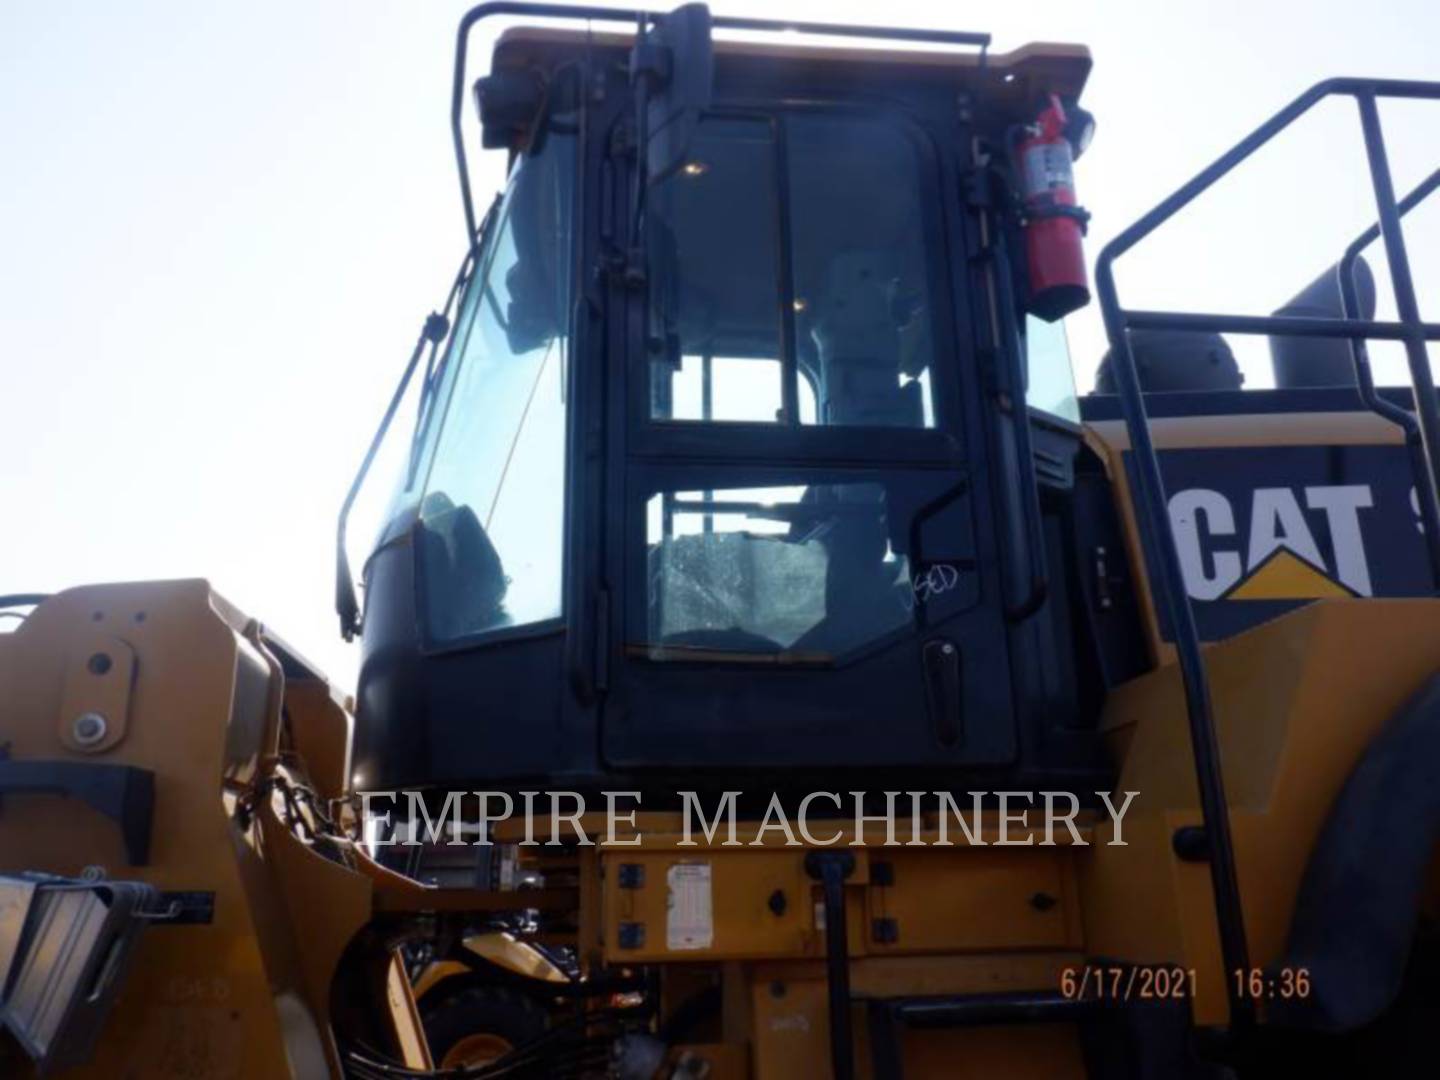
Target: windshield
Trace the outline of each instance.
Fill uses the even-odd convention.
[[[440,644],[495,630],[547,622],[560,617],[563,575],[567,357],[572,266],[572,211],[575,163],[573,137],[552,131],[537,152],[521,158],[464,299],[421,438],[416,474],[423,492],[416,541],[417,575],[426,640]]]

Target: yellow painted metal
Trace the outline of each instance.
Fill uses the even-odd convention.
[[[811,901],[812,883],[803,870],[803,851],[776,849],[751,851],[715,848],[693,855],[641,852],[631,855],[606,854],[603,899],[605,956],[612,963],[670,959],[706,960],[819,955],[824,949],[815,927]],[[714,927],[713,946],[675,954],[665,944],[671,901],[667,875],[675,866],[709,866]],[[621,888],[619,864],[643,866],[644,884],[637,888]],[[643,928],[643,937],[634,948],[621,947],[622,923]],[[777,891],[790,898],[784,911],[777,915],[767,907],[768,898]],[[852,928],[852,945],[859,943]]]
[[[117,746],[126,735],[135,668],[135,652],[123,638],[93,630],[76,642],[66,659],[61,702],[55,718],[60,742],[67,749],[85,755],[103,754]],[[100,733],[99,737],[85,738],[87,724]]]
[[[229,1080],[327,1069],[325,1037],[303,993],[290,916],[257,851],[258,836],[241,832],[226,804],[221,780],[240,785],[257,774],[270,726],[271,671],[265,656],[244,635],[248,622],[200,581],[87,587],[60,594],[37,608],[15,632],[0,637],[0,721],[13,758],[123,762],[156,772],[156,814],[150,866],[129,868],[115,825],[77,802],[49,796],[10,797],[0,818],[0,868],[77,875],[89,865],[102,866],[111,877],[147,880],[161,890],[214,891],[215,919],[210,925],[150,928],[143,938],[93,1064],[77,1076]],[[135,656],[125,739],[98,756],[73,750],[60,736],[68,702],[76,700],[66,682],[96,648],[97,634],[123,641]]]
[[[501,1036],[490,1033],[475,1033],[461,1038],[447,1051],[440,1063],[440,1069],[472,1068],[493,1064],[513,1049],[512,1043]]]
[[[882,918],[894,920],[898,936],[892,944],[870,938],[865,951],[878,955],[1042,948],[1080,948],[1081,940],[1079,913],[1075,898],[1074,852],[1069,849],[1039,849],[1023,854],[1011,848],[959,849],[904,848],[872,852],[871,860],[882,859],[891,864],[895,885],[867,889],[862,913],[867,927]]]
[[[1086,1076],[1074,1025],[1044,1025],[1019,1030],[1013,1027],[907,1032],[901,1037],[906,1076],[975,1078],[1012,1077],[1062,1080]],[[815,1063],[829,1060],[826,986],[822,964],[754,964],[750,980],[754,1018],[754,1080],[776,1080],[817,1075]],[[851,966],[852,994],[858,998],[915,995],[971,994],[1054,989],[1064,968],[1079,962],[1078,954],[1022,953],[860,959]],[[863,1008],[857,1006],[852,1017],[859,1077],[870,1077],[868,1033]]]
[[[78,801],[49,796],[14,796],[0,815],[0,871],[38,870],[75,877],[91,867],[112,878],[147,881],[159,890],[214,893],[214,916],[209,924],[152,927],[144,933],[93,1062],[70,1076],[237,1080],[258,1076],[339,1077],[341,1065],[330,1025],[332,985],[343,956],[374,913],[373,880],[344,859],[325,858],[282,821],[282,793],[255,786],[269,777],[296,786],[311,783],[293,747],[282,752],[282,712],[305,718],[306,743],[328,769],[323,782],[332,789],[349,754],[349,723],[327,686],[306,679],[289,685],[254,624],[199,580],[76,588],[44,602],[13,633],[0,636],[0,724],[13,759],[129,764],[155,773],[155,816],[149,865],[129,867],[117,827]],[[386,1012],[388,955],[380,955],[376,971],[381,1039],[414,1064],[424,1063],[422,1033],[392,985]],[[74,746],[72,712],[103,712],[108,737],[91,745]],[[93,661],[102,650],[112,663]]]
[[[1150,423],[1153,441],[1158,450],[1331,445],[1398,445],[1404,438],[1394,425],[1369,412],[1254,414],[1153,419]],[[1155,613],[1155,603],[1134,508],[1134,499],[1123,457],[1131,449],[1125,425],[1120,420],[1088,423],[1084,428],[1086,443],[1104,461],[1125,538],[1126,554],[1132,570],[1131,579],[1139,595],[1141,612],[1151,656],[1158,665],[1174,661],[1174,648],[1162,639]]]
[[[1235,834],[1237,865],[1253,964],[1262,966],[1280,959],[1303,869],[1335,797],[1382,724],[1440,667],[1440,603],[1428,600],[1322,600],[1207,649],[1218,736]],[[1104,724],[1121,764],[1117,788],[1139,792],[1123,826],[1126,847],[1108,846],[1109,822],[1096,823],[1096,842],[1078,863],[1086,948],[1093,955],[1178,964],[1197,970],[1197,1022],[1211,1024],[1224,1022],[1226,974],[1220,964],[1207,865],[1181,862],[1170,849],[1175,829],[1200,821],[1181,685],[1174,667],[1166,667],[1115,690],[1106,707]]]
[[[1225,595],[1224,600],[1318,599],[1352,597],[1352,592],[1288,550],[1281,547],[1238,585]]]
[[[396,1035],[400,1059],[410,1069],[433,1069],[435,1065],[424,1032],[415,994],[406,971],[400,950],[392,948],[385,971],[386,997],[390,1020]]]
[[[354,720],[337,691],[322,680],[298,680],[286,684],[287,732],[290,745],[303,763],[305,771],[317,793],[327,800],[339,800],[351,790],[351,752]]]
[[[93,1068],[78,1075],[194,1076],[213,1078],[334,1073],[336,1059],[327,1021],[335,972],[384,895],[396,911],[450,908],[447,897],[383,870],[355,851],[350,864],[322,857],[281,821],[278,794],[259,802],[248,825],[235,815],[236,801],[265,768],[301,779],[299,759],[279,765],[278,699],[289,693],[251,624],[198,583],[80,589],[42,607],[17,633],[0,639],[0,696],[15,757],[124,761],[156,770],[159,782],[153,864],[128,870],[115,827],[80,805],[43,797],[16,799],[0,817],[0,858],[6,870],[39,869],[74,875],[90,863],[170,889],[216,891],[216,920],[209,926],[154,928],[147,934]],[[1178,678],[1168,666],[1113,692],[1103,725],[1120,767],[1119,789],[1140,791],[1124,825],[1125,847],[1107,846],[1112,829],[1104,817],[1083,824],[1085,846],[995,847],[858,847],[848,894],[855,993],[916,994],[1054,988],[1060,968],[1088,955],[1196,969],[1198,1022],[1223,1023],[1225,974],[1220,970],[1206,867],[1179,861],[1170,849],[1174,829],[1198,820]],[[1256,964],[1278,959],[1306,858],[1336,793],[1379,727],[1435,668],[1440,651],[1440,606],[1429,600],[1320,601],[1208,650],[1247,919]],[[785,1076],[824,1045],[823,947],[816,887],[803,870],[804,850],[742,830],[740,847],[685,848],[674,816],[657,816],[638,847],[581,848],[577,857],[582,953],[593,963],[718,964],[724,978],[727,1047],[750,1047],[756,1077]],[[125,738],[99,755],[67,747],[57,717],[70,707],[78,656],[96,648],[95,625],[134,652]],[[712,867],[714,941],[696,951],[667,948],[668,872],[698,861]],[[904,1052],[918,1075],[954,1060],[1015,1074],[999,1034],[977,1031],[908,1037]],[[1067,1075],[1076,1059],[1074,1032],[1061,1027],[1026,1033],[1026,1058],[1051,1075]],[[317,740],[346,739],[349,727],[325,716],[335,699],[313,685],[293,700]],[[422,1061],[418,1023],[388,972],[392,1036],[406,1058]],[[469,943],[495,960],[527,946],[486,934]],[[643,946],[620,949],[621,923],[644,926]],[[618,867],[643,865],[641,888],[621,889]],[[871,932],[877,919],[894,919],[899,936],[884,944]],[[331,745],[332,783],[344,750]],[[914,838],[934,842],[933,820]],[[981,836],[998,838],[992,819]]]
[[[569,981],[565,973],[537,949],[507,933],[470,934],[462,941],[465,948],[485,960],[507,971],[529,978],[552,983],[565,983]]]
[[[467,935],[462,942],[463,947],[485,961],[503,970],[523,977],[551,983],[567,983],[569,979],[567,975],[529,942],[519,940],[509,932],[497,932]],[[473,970],[468,964],[455,960],[442,960],[428,965],[414,983],[413,990],[416,997],[421,998],[445,978],[469,973]]]
[[[428,964],[415,980],[412,987],[413,994],[417,1000],[423,1000],[426,995],[444,980],[453,976],[467,974],[471,969],[465,964],[456,960],[442,960]]]
[[[606,958],[612,963],[817,957],[824,954],[819,887],[804,869],[806,849],[771,846],[689,850],[605,850],[604,903]],[[953,952],[982,949],[1079,947],[1080,921],[1075,898],[1075,850],[1060,846],[1012,848],[954,847],[855,847],[856,869],[846,884],[851,955]],[[669,877],[673,867],[704,866],[710,870],[713,941],[708,947],[670,948],[667,930],[675,908]],[[891,943],[877,942],[867,930],[880,918],[895,920],[899,936]],[[874,885],[874,861],[886,862],[895,884]],[[641,867],[636,887],[624,887],[619,866]]]

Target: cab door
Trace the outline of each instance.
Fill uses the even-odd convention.
[[[978,368],[961,273],[966,245],[958,204],[953,149],[901,112],[821,105],[774,107],[742,106],[710,111],[699,121],[684,162],[648,188],[644,202],[645,285],[627,296],[624,356],[612,355],[611,385],[621,387],[607,444],[609,486],[622,494],[606,527],[607,623],[601,750],[611,768],[662,766],[752,767],[1001,764],[1017,753],[1008,649],[981,416]]]

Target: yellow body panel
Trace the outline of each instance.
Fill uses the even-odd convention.
[[[1073,1025],[1047,1025],[1023,1028],[1005,1027],[939,1031],[907,1031],[901,1040],[906,1077],[1008,1078],[1059,1080],[1085,1077],[1077,1032]],[[816,1075],[817,1064],[829,1061],[826,985],[823,964],[757,964],[750,974],[753,1016],[754,1077],[758,1080],[785,1080]],[[1055,988],[1064,968],[1080,961],[1077,953],[1016,953],[859,960],[851,965],[852,995],[858,998],[912,995],[975,994]],[[857,1005],[852,1014],[858,1072],[861,1077],[871,1077],[869,1042],[864,1007]]]
[[[979,847],[884,847],[852,848],[857,866],[846,882],[851,956],[1080,947],[1079,915],[1074,901],[1076,852],[1068,847],[983,848]],[[824,957],[819,887],[804,869],[805,848],[770,847],[605,851],[605,955],[610,963],[674,960],[703,961]],[[714,939],[707,945],[688,944],[678,949],[667,944],[674,907],[670,873],[676,866],[709,868]],[[899,932],[895,942],[877,941],[867,930],[877,918],[893,920]],[[643,867],[639,887],[622,887],[620,866]],[[871,869],[877,859],[888,865],[894,884],[877,885]],[[623,926],[638,928],[638,944],[624,945]],[[841,823],[815,823],[815,833],[829,833]]]
[[[161,890],[214,890],[215,918],[210,926],[154,927],[145,934],[89,1075],[225,1079],[281,1075],[306,1063],[325,1069],[325,1042],[305,1001],[287,913],[248,837],[240,835],[222,800],[221,776],[240,784],[254,776],[266,737],[271,674],[266,658],[244,635],[245,621],[199,581],[158,585],[89,587],[62,594],[38,608],[16,632],[0,638],[0,700],[5,702],[5,736],[14,759],[93,760],[141,765],[156,772],[155,826],[149,867],[128,868],[116,825],[80,804],[50,796],[11,797],[0,817],[0,867],[7,871],[40,870],[73,876],[96,864],[113,877],[145,880]],[[97,634],[124,640],[132,654],[132,690],[123,705],[125,737],[93,755],[74,750],[60,737],[78,703],[66,679],[97,645]],[[106,720],[123,714],[113,705]]]
[[[1370,412],[1340,412],[1336,413],[1246,414],[1153,419],[1150,423],[1152,438],[1158,450],[1299,446],[1377,446],[1402,444],[1400,429]],[[1118,420],[1091,422],[1085,426],[1087,444],[1104,462],[1125,536],[1126,552],[1152,658],[1160,665],[1174,660],[1174,647],[1162,639],[1155,613],[1155,602],[1135,512],[1134,497],[1123,457],[1131,448],[1125,424]],[[1332,581],[1330,587],[1340,592],[1324,592],[1314,580],[1283,597],[1349,595]],[[1280,583],[1272,579],[1268,588],[1262,583],[1247,599],[1261,599],[1264,591],[1281,592]]]
[[[1388,719],[1440,668],[1440,603],[1430,600],[1325,600],[1206,649],[1216,724],[1235,836],[1238,870],[1253,964],[1261,967],[1280,959],[1301,875],[1330,807],[1361,755]],[[1225,980],[1233,976],[1221,971],[1207,864],[1181,862],[1170,848],[1175,828],[1200,821],[1182,690],[1175,668],[1169,666],[1116,689],[1107,705],[1104,724],[1122,763],[1117,789],[1140,791],[1124,825],[1125,847],[1107,846],[1108,822],[1096,823],[1097,843],[1080,863],[1086,946],[1090,954],[1171,963],[1197,969],[1197,1022],[1220,1023],[1226,1019]]]
[[[281,703],[288,691],[279,664],[264,645],[258,628],[200,581],[84,587],[60,594],[38,607],[14,633],[0,636],[0,696],[5,741],[12,759],[125,763],[154,771],[156,790],[149,865],[129,867],[116,825],[77,801],[49,795],[10,796],[0,817],[0,869],[78,876],[89,866],[114,879],[145,881],[161,891],[213,892],[214,916],[209,924],[151,927],[145,931],[93,1062],[67,1076],[240,1080],[258,1077],[338,1075],[339,1060],[329,1021],[331,984],[342,955],[374,913],[370,879],[320,855],[280,822],[276,796],[255,798],[255,781],[279,768]],[[292,731],[322,732],[328,784],[336,784],[338,763],[348,760],[349,718],[324,685],[315,682],[286,702]],[[372,972],[378,990],[400,1005],[391,1016],[392,1035],[411,1064],[424,1064],[423,1039],[405,1002],[410,986],[393,984],[390,955],[379,954]],[[96,711],[104,716],[108,737],[89,746],[75,744],[76,718]],[[98,651],[110,658],[108,666],[92,660]]]

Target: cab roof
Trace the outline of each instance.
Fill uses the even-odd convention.
[[[1093,62],[1088,48],[1080,44],[1030,43],[1003,54],[979,49],[809,44],[801,40],[776,42],[777,33],[765,38],[725,36],[730,32],[717,28],[713,41],[718,77],[744,78],[781,69],[797,83],[833,83],[863,78],[866,83],[948,87],[971,92],[1001,114],[1027,115],[1038,96],[1051,92],[1071,99],[1080,95]],[[493,51],[492,72],[528,68],[547,70],[588,50],[626,54],[633,41],[633,34],[517,25],[502,32]]]

